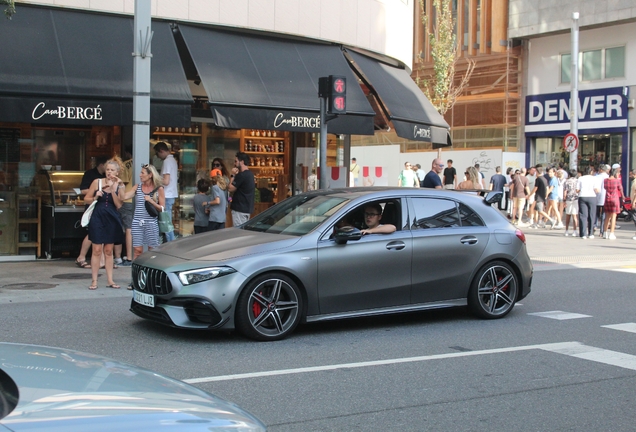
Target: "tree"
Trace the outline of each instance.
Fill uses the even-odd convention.
[[[4,11],[4,13],[7,18],[7,19],[11,19],[14,14],[16,13],[15,4],[15,0],[0,0],[0,5],[6,5],[7,7]]]
[[[460,48],[456,42],[456,36],[454,32],[455,22],[453,18],[450,0],[433,0],[433,11],[429,11],[434,18],[433,26],[433,33],[429,34],[429,38],[433,63],[433,73],[422,78],[417,77],[416,82],[436,109],[443,115],[452,108],[456,101],[468,84],[475,66],[475,61],[471,59],[466,59],[467,63],[466,73],[461,77],[456,79],[455,74],[456,65],[461,53]],[[429,17],[424,10],[424,0],[420,0],[421,15],[425,31],[429,28]]]

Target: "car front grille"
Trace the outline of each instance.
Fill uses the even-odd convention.
[[[166,295],[172,293],[172,285],[166,273],[160,270],[142,266],[133,263],[132,270],[132,280],[134,289],[148,294],[159,295]],[[144,279],[142,276],[145,276],[145,288],[140,286],[140,280]]]

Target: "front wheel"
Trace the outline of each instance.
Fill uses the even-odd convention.
[[[245,336],[252,339],[264,341],[271,341],[283,339],[293,331],[300,321],[302,308],[302,297],[299,289],[291,278],[283,274],[273,273],[259,276],[248,284],[241,294],[237,302],[236,319],[236,328]]]
[[[513,308],[517,298],[519,286],[517,275],[509,265],[500,261],[494,261],[483,266],[476,275],[471,285],[467,298],[469,309],[476,315],[482,318],[491,319],[505,317]]]

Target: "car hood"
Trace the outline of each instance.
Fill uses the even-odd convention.
[[[56,430],[72,432],[77,431],[152,431],[156,430],[195,431],[221,430],[244,431],[264,431],[265,427],[259,420],[236,405],[184,383],[141,368],[99,356],[70,350],[31,345],[0,343],[0,368],[17,386],[20,395],[17,405],[0,423],[11,431]],[[3,375],[0,391],[4,393],[12,386],[6,385],[7,377]]]
[[[300,237],[280,234],[271,234],[234,228],[228,228],[189,236],[176,241],[162,244],[159,248],[153,249],[152,253],[159,253],[187,260],[195,260],[214,261],[225,260],[237,257],[265,252],[271,252],[290,247],[299,241]]]

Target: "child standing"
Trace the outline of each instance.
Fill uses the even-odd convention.
[[[208,231],[211,231],[225,228],[225,225],[228,199],[226,194],[227,184],[222,176],[218,175],[211,178],[212,188],[212,195],[211,193],[212,200],[207,203],[210,207],[208,226]]]
[[[208,194],[209,190],[209,182],[205,179],[201,179],[197,181],[197,187],[198,191],[193,199],[194,215],[195,213],[194,224],[194,234],[197,234],[208,231],[208,214],[209,210],[207,204],[209,198]]]

